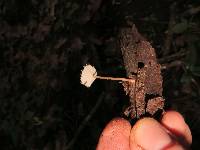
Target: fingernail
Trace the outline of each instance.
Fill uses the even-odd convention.
[[[131,146],[135,147],[136,145],[146,150],[160,150],[166,147],[171,143],[172,143],[172,140],[166,130],[162,127],[160,123],[155,120],[151,118],[144,118],[136,123],[136,125],[132,128],[131,132],[130,143],[131,149],[135,149]],[[131,143],[135,143],[132,146],[131,145]]]

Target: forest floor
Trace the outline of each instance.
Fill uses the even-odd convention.
[[[185,118],[191,129],[193,137],[192,149],[199,149],[200,133],[200,51],[200,5],[199,1],[183,0],[85,0],[47,0],[43,1],[37,0],[0,0],[0,85],[0,150],[65,150],[66,148],[84,150],[95,149],[100,134],[105,125],[113,118],[121,115],[128,102],[128,98],[125,93],[120,83],[109,81],[95,81],[90,89],[80,85],[80,72],[84,65],[89,63],[95,66],[100,74],[104,74],[119,77],[126,77],[122,56],[120,49],[116,45],[118,32],[122,24],[126,22],[133,22],[139,31],[152,45],[156,50],[158,61],[162,66],[163,86],[163,94],[166,101],[166,109],[173,109],[179,111]]]

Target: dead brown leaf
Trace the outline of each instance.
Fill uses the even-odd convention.
[[[135,24],[131,27],[126,27],[121,29],[119,36],[119,42],[122,53],[126,71],[128,78],[136,78],[136,83],[125,83],[123,84],[125,92],[129,94],[130,100],[130,105],[125,112],[126,115],[131,116],[131,118],[139,117],[144,115],[147,113],[154,115],[158,109],[163,109],[164,105],[164,100],[162,97],[162,84],[161,67],[158,63],[156,57],[155,51],[150,44],[136,29]]]

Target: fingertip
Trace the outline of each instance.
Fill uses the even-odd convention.
[[[122,118],[116,118],[112,120],[107,124],[107,125],[103,131],[101,135],[97,146],[97,150],[116,150],[129,150],[129,139],[131,127],[130,123],[126,120]]]
[[[134,126],[131,131],[130,138],[130,144],[131,150],[140,149],[139,147],[143,148],[144,149],[162,149],[164,148],[172,142],[172,140],[164,128],[160,123],[155,120],[151,118],[145,118],[140,120],[134,125]]]
[[[163,116],[161,120],[161,123],[170,131],[176,136],[182,138],[183,142],[187,142],[185,143],[190,144],[192,143],[192,135],[188,125],[186,123],[182,115],[179,113],[175,111],[167,111]]]

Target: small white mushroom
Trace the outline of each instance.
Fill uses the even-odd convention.
[[[134,79],[121,78],[107,77],[97,76],[97,72],[95,68],[95,67],[92,66],[88,64],[86,64],[81,72],[81,76],[80,78],[81,84],[82,84],[89,88],[95,80],[96,79],[111,80],[115,80],[119,81],[128,82],[135,83],[135,79],[133,78]]]
[[[93,83],[96,78],[97,74],[96,70],[93,66],[85,64],[87,65],[85,66],[84,67],[81,73],[81,79],[80,77],[81,83],[82,84],[86,86],[86,87],[90,87],[92,83]]]

